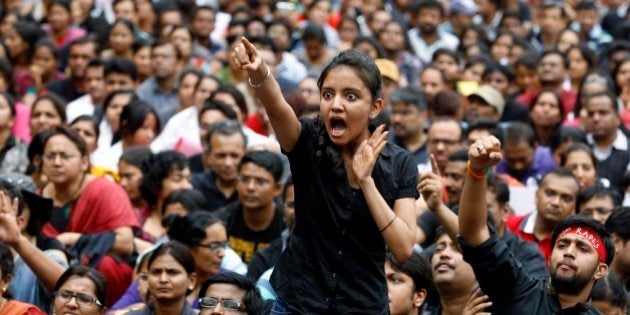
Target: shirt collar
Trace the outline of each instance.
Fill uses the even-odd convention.
[[[537,216],[537,211],[534,211],[528,215],[525,219],[525,224],[523,228],[523,232],[528,234],[532,234],[533,236],[534,232],[535,224]]]
[[[628,151],[628,139],[624,133],[619,129],[617,129],[616,133],[616,137],[611,147],[621,151]],[[595,145],[596,144],[591,132],[590,134],[587,134],[587,142],[593,145]]]

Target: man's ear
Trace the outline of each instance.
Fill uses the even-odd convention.
[[[413,305],[418,308],[420,308],[423,304],[425,301],[427,297],[427,291],[424,289],[421,290],[413,293]]]
[[[597,280],[604,278],[607,274],[609,269],[608,265],[605,264],[600,262],[593,277],[596,281]]]

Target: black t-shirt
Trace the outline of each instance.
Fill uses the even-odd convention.
[[[207,200],[208,210],[215,211],[226,206],[231,203],[238,201],[237,193],[235,192],[230,196],[226,198],[224,194],[219,190],[216,184],[213,174],[209,171],[201,173],[196,173],[192,175],[190,180],[193,188],[197,190],[203,194]]]
[[[295,314],[329,313],[350,314],[388,314],[388,297],[384,268],[386,244],[368,208],[362,191],[350,188],[345,172],[340,178],[326,163],[321,164],[316,159],[318,132],[323,126],[308,118],[300,119],[301,133],[292,151],[288,153],[294,183],[296,224],[271,278],[271,283],[279,298]],[[391,208],[398,199],[419,197],[416,187],[418,175],[416,166],[409,152],[395,145],[387,144],[381,153],[372,173],[377,189]]]
[[[219,215],[223,218],[225,223],[230,246],[241,258],[244,262],[249,263],[256,252],[269,246],[270,243],[279,238],[282,232],[285,228],[283,217],[282,210],[276,207],[274,216],[268,227],[262,231],[254,231],[249,228],[245,222],[243,216],[243,209],[239,202],[229,205],[223,209]]]

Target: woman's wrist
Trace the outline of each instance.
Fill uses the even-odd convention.
[[[263,63],[259,69],[255,72],[249,74],[249,77],[248,82],[250,86],[256,88],[261,87],[270,76],[270,69],[267,65]]]

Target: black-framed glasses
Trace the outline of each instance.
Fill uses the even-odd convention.
[[[102,306],[101,302],[95,297],[87,294],[74,292],[66,290],[60,290],[62,291],[57,291],[53,293],[55,299],[63,302],[67,303],[73,298],[75,298],[77,303],[81,306],[89,307],[95,304],[99,307],[103,307]]]
[[[221,250],[225,250],[226,248],[229,244],[226,242],[222,242],[214,241],[216,242],[211,242],[208,244],[199,244],[196,246],[207,248],[215,252],[217,252]]]
[[[220,302],[224,309],[228,310],[244,312],[247,312],[247,308],[241,303],[233,299],[221,299],[213,297],[204,297],[199,299],[200,307],[203,308],[207,308],[214,309]]]

